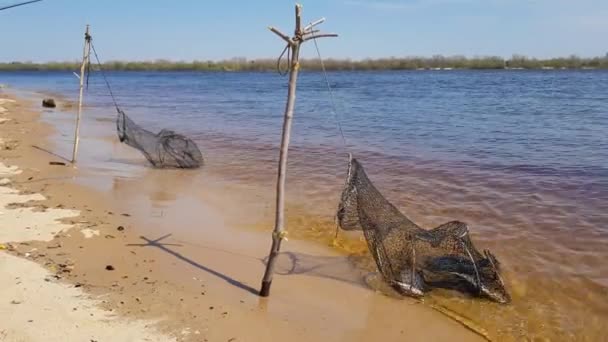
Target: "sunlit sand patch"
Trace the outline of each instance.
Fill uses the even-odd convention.
[[[3,223],[0,232],[0,242],[22,242],[34,240],[45,241],[49,241],[53,239],[56,234],[72,227],[73,226],[61,223],[58,220],[65,218],[74,217],[79,215],[78,211],[63,209],[48,209],[44,211],[39,211],[34,208],[24,207],[20,207],[12,209],[6,208],[12,205],[45,200],[44,196],[40,194],[31,194],[25,195],[14,189],[4,186],[0,186],[0,219]],[[0,176],[10,176],[19,174],[23,171],[15,166],[7,166],[0,162]],[[10,180],[6,178],[2,182],[10,185]]]
[[[86,295],[81,289],[44,279],[53,279],[52,274],[34,262],[16,257],[6,253],[0,253],[0,273],[5,279],[0,286],[0,304],[0,311],[10,307],[10,314],[3,315],[0,333],[0,340],[15,341],[63,341],[67,340],[90,341],[174,341],[175,339],[159,334],[149,327],[153,322],[120,319],[115,315],[98,307],[97,300],[86,299]]]
[[[19,142],[15,140],[6,140],[0,139],[0,149],[5,150],[13,150],[17,148],[19,146]]]
[[[79,231],[84,235],[85,239],[89,239],[100,235],[100,231],[98,230],[93,230],[89,228],[86,228]]]
[[[4,98],[0,98],[0,105],[9,104],[15,103],[17,101],[13,100]]]
[[[0,162],[0,176],[4,177],[16,175],[22,173],[22,169],[21,171],[17,166],[7,166],[4,164]],[[4,144],[4,139],[3,141],[0,137],[0,144]]]
[[[33,208],[25,207],[21,207],[13,209],[7,209],[8,205],[21,204],[33,201],[41,201],[46,199],[41,194],[24,195],[13,189],[3,186],[0,189],[0,210],[2,210],[0,217],[3,223],[0,232],[0,241],[5,242],[22,242],[34,240],[43,241],[50,241],[59,233],[73,227],[69,225],[61,223],[57,221],[64,218],[75,217],[79,215],[78,211],[63,209],[48,209],[44,211],[38,211]]]
[[[176,341],[171,337],[162,335],[150,326],[157,322],[125,319],[100,308],[97,300],[89,299],[82,289],[53,281],[53,274],[34,262],[14,256],[5,252],[0,252],[0,273],[6,281],[0,282],[0,313],[11,313],[1,315],[0,341],[65,341],[68,335],[70,340],[94,341]],[[61,209],[48,209],[34,212],[34,208],[20,207],[13,209],[6,208],[12,205],[45,200],[42,194],[20,194],[17,190],[9,188],[10,179],[4,177],[0,182],[0,222],[0,243],[16,243],[30,241],[50,241],[58,233],[74,227],[58,220],[78,216],[80,211]],[[0,176],[10,177],[18,174],[22,171],[14,166],[6,166],[0,162]],[[99,235],[99,231],[90,231],[90,235]]]

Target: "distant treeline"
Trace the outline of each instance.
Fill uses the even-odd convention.
[[[343,71],[352,70],[413,70],[462,69],[608,69],[608,53],[605,57],[583,58],[572,56],[563,58],[539,59],[516,55],[508,59],[497,57],[481,57],[469,58],[462,56],[448,56],[388,58],[356,60],[344,59],[328,59],[324,61],[327,70]],[[249,60],[245,58],[234,58],[229,60],[215,61],[194,61],[190,62],[162,60],[150,61],[111,61],[103,64],[103,70],[124,71],[273,71],[277,69],[277,61],[272,59],[261,59]],[[80,68],[80,62],[52,62],[44,63],[18,62],[0,63],[0,71],[74,71]],[[321,62],[316,59],[301,60],[301,68],[308,70],[321,70]]]

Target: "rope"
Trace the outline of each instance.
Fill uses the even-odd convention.
[[[312,28],[312,23],[310,23],[311,27],[310,33],[316,49],[317,55],[319,59],[322,69],[330,100],[331,108],[332,113],[342,140],[343,149],[347,150],[349,157],[349,166],[352,160],[352,153],[348,150],[348,146],[342,127],[339,116],[337,112],[333,92],[325,66],[316,38],[315,32]],[[339,232],[339,224],[337,214],[335,218],[336,222],[336,230],[334,238],[334,241],[337,241]],[[392,267],[389,260],[389,267],[393,273]]]
[[[291,57],[290,55],[291,51],[290,46],[288,43],[280,55],[277,60],[277,70],[278,74],[282,76],[286,76],[289,72],[291,67],[291,62],[290,64]],[[281,69],[281,61],[286,52],[287,52],[287,69],[283,72]]]
[[[114,105],[116,109],[119,114],[122,113],[118,105],[115,97],[112,91],[112,89],[103,69],[99,58],[95,48],[91,41],[91,47],[92,49],[101,73],[102,75],[111,97]]]
[[[489,333],[485,329],[475,322],[468,318],[463,316],[452,310],[440,304],[429,303],[430,307],[440,313],[460,324],[467,329],[485,339],[485,340],[490,342],[493,341]]]
[[[8,9],[25,5],[42,1],[43,0],[31,0],[33,1],[28,1],[11,5],[6,6],[4,7],[0,7],[0,11]]]
[[[339,115],[337,114],[334,96],[329,80],[325,66],[316,38],[315,32],[311,30],[311,33],[318,57],[320,61],[325,81],[329,94],[330,101],[331,105],[331,110],[333,115],[340,134],[342,139],[343,147],[348,150],[348,145],[346,141],[345,135],[344,135]]]

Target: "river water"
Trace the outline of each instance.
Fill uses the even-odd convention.
[[[452,219],[468,222],[472,238],[479,248],[490,248],[504,266],[504,277],[514,302],[506,307],[441,290],[430,294],[428,301],[437,302],[486,328],[499,338],[534,338],[592,340],[604,339],[603,326],[608,317],[608,114],[608,71],[485,71],[329,72],[335,105],[334,111],[322,73],[304,72],[300,78],[288,174],[289,200],[293,212],[304,215],[292,229],[301,229],[299,237],[316,240],[317,234],[307,234],[307,222],[315,222],[315,230],[326,230],[328,235],[345,175],[349,151],[363,163],[370,178],[387,198],[418,224],[429,229]],[[225,181],[252,185],[271,190],[274,183],[287,79],[273,73],[122,73],[107,74],[120,106],[136,121],[150,130],[168,128],[194,137],[206,157],[206,171],[220,175]],[[0,73],[0,83],[32,91],[52,92],[76,100],[78,81],[71,73],[18,73]],[[90,78],[85,102],[100,118],[114,119],[111,99],[99,73]],[[342,140],[338,122],[345,136]]]

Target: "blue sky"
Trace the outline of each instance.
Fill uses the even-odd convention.
[[[305,22],[324,16],[327,20],[322,29],[339,33],[341,38],[324,40],[320,46],[325,57],[350,57],[356,59],[370,57],[451,55],[484,56],[488,55],[509,56],[515,53],[539,57],[565,56],[572,54],[583,56],[605,55],[608,51],[608,0],[324,0],[302,0]],[[282,49],[282,42],[267,30],[267,25],[275,25],[287,33],[293,29],[293,2],[282,0],[249,1],[243,0],[182,0],[178,1],[140,0],[45,0],[41,2],[0,12],[0,61],[25,61],[76,60],[81,54],[83,28],[86,23],[90,24],[97,49],[103,59],[146,60],[161,58],[176,60],[276,57]],[[314,57],[313,44],[304,49],[304,56]],[[19,0],[0,0],[0,6],[13,3]]]

